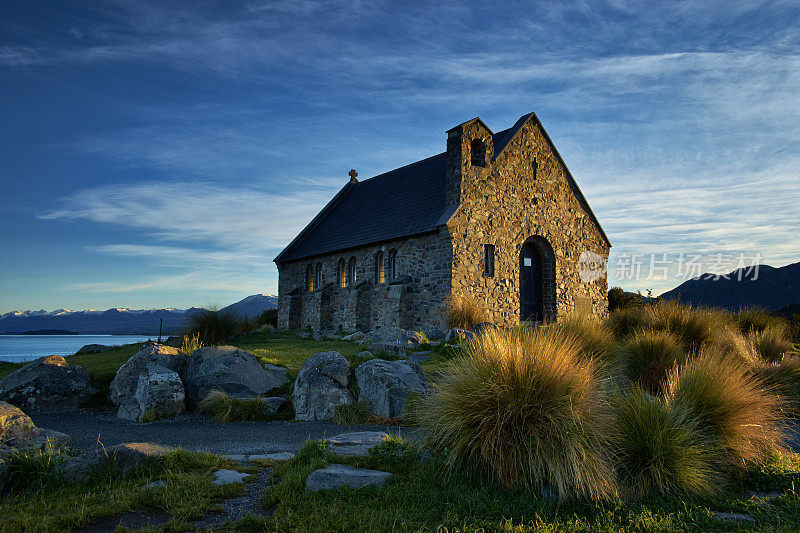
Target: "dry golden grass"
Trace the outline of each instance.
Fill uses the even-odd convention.
[[[577,497],[597,500],[608,497],[616,491],[614,469],[605,456],[607,448],[604,432],[611,424],[598,364],[581,354],[582,346],[578,340],[549,327],[536,330],[521,328],[510,332],[492,331],[466,346],[463,354],[451,361],[429,394],[422,398],[415,416],[431,449],[447,452],[447,463],[450,468],[465,467],[479,470],[504,486],[537,489],[549,486],[562,497]]]
[[[583,355],[595,359],[600,359],[604,362],[610,362],[614,357],[616,341],[613,332],[607,328],[602,320],[591,315],[569,314],[548,327],[557,331],[563,336],[574,339],[580,344]]]
[[[718,332],[731,324],[731,316],[723,312],[705,309],[696,309],[673,302],[658,302],[658,303],[644,307],[642,311],[643,317],[648,328],[668,331],[677,337],[690,352],[698,352],[703,345],[715,342],[718,338]]]
[[[477,324],[487,321],[487,312],[484,306],[471,296],[454,294],[449,297],[446,306],[446,313],[448,322],[451,327],[470,329]]]
[[[793,345],[791,341],[788,337],[786,328],[774,324],[770,324],[763,329],[759,330],[754,329],[749,332],[747,337],[750,342],[762,359],[770,363],[777,363],[781,361],[785,355],[793,351]]]
[[[785,427],[783,401],[778,394],[771,390],[741,362],[712,349],[705,349],[696,357],[672,372],[668,388],[668,399],[672,408],[684,410],[697,421],[707,444],[719,449],[719,459],[729,467],[742,468],[749,463],[762,464],[768,460],[774,452],[782,447]]]
[[[655,395],[663,393],[670,372],[676,364],[683,364],[688,356],[682,344],[674,335],[667,331],[644,329],[636,332],[619,346],[617,357],[623,369],[623,373],[629,381],[641,387],[647,392]]]

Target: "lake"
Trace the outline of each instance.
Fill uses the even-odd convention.
[[[21,362],[30,361],[39,357],[53,354],[64,356],[73,354],[83,346],[88,344],[119,345],[146,342],[148,338],[157,339],[157,335],[151,337],[139,335],[0,335],[0,361]]]

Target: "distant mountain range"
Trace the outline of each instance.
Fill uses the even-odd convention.
[[[735,270],[725,277],[716,279],[706,274],[687,281],[673,289],[662,294],[661,298],[669,300],[679,299],[680,302],[697,306],[722,308],[735,311],[745,307],[759,307],[768,310],[778,311],[800,303],[800,262],[777,268],[766,265],[759,266],[757,279],[753,279],[745,270]]]
[[[0,315],[0,333],[19,333],[38,330],[65,330],[85,334],[157,334],[159,330],[159,322],[163,319],[163,332],[167,334],[180,332],[186,327],[188,315],[203,308],[193,307],[188,309],[176,309],[172,308],[143,310],[141,309],[115,308],[103,311],[93,309],[80,311],[61,309],[49,312],[45,310],[33,311],[15,311]],[[279,297],[267,294],[257,294],[225,307],[220,311],[230,311],[240,318],[247,316],[255,318],[265,310],[277,307]]]

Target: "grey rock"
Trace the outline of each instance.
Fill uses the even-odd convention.
[[[333,417],[336,406],[354,404],[354,398],[348,388],[350,384],[351,368],[349,362],[336,351],[318,352],[303,363],[295,383],[292,399],[296,420],[316,421],[329,420]]]
[[[171,418],[185,412],[185,394],[183,384],[177,372],[153,363],[148,363],[145,372],[140,374],[135,397],[139,410],[138,418],[140,421],[145,414],[149,414],[155,419]]]
[[[138,418],[138,403],[136,399],[136,393],[139,383],[139,377],[147,372],[148,364],[156,364],[162,367],[181,374],[186,366],[186,356],[178,348],[152,343],[146,343],[138,352],[119,368],[110,386],[110,397],[112,401],[118,408],[118,418],[134,419]]]
[[[424,336],[419,332],[413,331],[391,326],[384,326],[366,334],[358,343],[364,345],[369,346],[374,349],[375,346],[380,346],[387,347],[392,346],[404,349],[407,348],[415,348],[424,340]]]
[[[25,442],[37,436],[40,432],[30,417],[17,407],[8,403],[0,401],[0,444],[13,447]]]
[[[484,322],[477,324],[473,327],[471,331],[477,336],[479,336],[485,333],[496,329],[496,326],[491,322]]]
[[[410,360],[387,361],[380,359],[373,359],[363,363],[356,368],[355,373],[359,400],[367,403],[372,413],[385,418],[402,418],[405,411],[405,405],[410,392],[425,393],[427,386],[426,378],[419,364]]]
[[[295,458],[295,454],[287,451],[288,452],[277,452],[262,454],[258,454],[250,455],[248,458],[249,461],[258,460],[287,461]]]
[[[710,511],[713,517],[718,520],[737,523],[743,523],[753,525],[757,524],[756,523],[755,519],[751,516],[747,514],[735,513],[722,512]]]
[[[48,445],[56,449],[61,448],[69,444],[70,440],[69,435],[55,430],[49,429],[37,428],[38,432],[37,435],[22,443],[17,447],[24,449],[37,449],[42,450],[46,449]]]
[[[214,473],[214,478],[213,484],[218,485],[224,485],[236,483],[243,483],[245,478],[251,474],[237,472],[237,471],[225,469],[220,469]]]
[[[370,359],[374,357],[373,353],[369,351],[363,351],[356,354],[355,357],[358,358],[366,359]]]
[[[472,331],[459,328],[451,328],[448,332],[444,339],[444,342],[449,344],[458,343],[462,341],[471,341],[475,335]]]
[[[363,431],[361,432],[353,432],[337,435],[326,440],[327,450],[338,455],[347,456],[366,456],[370,450],[384,442],[390,435],[379,431]]]
[[[28,410],[51,409],[72,409],[82,406],[95,392],[91,385],[91,378],[84,368],[77,366],[70,366],[63,357],[54,355],[39,358],[6,376],[0,382],[0,399]]]
[[[111,349],[111,347],[105,345],[97,344],[89,344],[81,347],[76,353],[77,354],[100,353],[107,351]]]
[[[60,468],[67,479],[80,482],[86,480],[93,469],[106,464],[113,464],[122,472],[127,472],[149,459],[163,455],[169,452],[171,448],[151,443],[125,443],[98,450],[94,453],[74,457],[66,461]]]
[[[276,414],[288,411],[292,408],[291,403],[286,397],[265,397],[261,399],[263,409],[265,414],[270,415],[276,415]]]
[[[406,354],[406,348],[402,346],[394,344],[378,343],[374,343],[369,346],[373,353],[378,354],[387,355],[397,357],[404,357]]]
[[[357,332],[347,335],[343,336],[341,340],[346,341],[354,341],[352,342],[358,341],[364,338],[365,334],[365,333],[358,331]]]
[[[248,460],[248,456],[244,454],[224,454],[226,455],[222,455],[222,457],[226,458],[238,463],[242,463]]]
[[[356,489],[371,486],[381,486],[391,477],[391,473],[379,471],[364,469],[338,464],[333,464],[324,468],[313,471],[306,479],[306,490],[311,491],[330,490],[345,487],[345,486]]]
[[[246,398],[273,394],[285,387],[288,381],[288,373],[286,368],[273,365],[262,365],[253,354],[232,346],[205,347],[194,351],[189,358],[184,380],[187,402],[192,406],[196,405],[213,390],[218,390],[235,397]]]
[[[408,359],[417,363],[422,363],[430,359],[430,355],[427,355],[431,352],[419,352],[413,353],[408,355]]]
[[[148,489],[164,487],[167,485],[166,481],[164,480],[158,479],[160,480],[155,480],[149,483],[142,486],[141,489]]]
[[[163,344],[171,347],[180,348],[183,346],[183,337],[179,336],[169,336],[164,342]]]

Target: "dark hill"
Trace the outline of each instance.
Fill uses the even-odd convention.
[[[669,300],[679,299],[681,303],[697,306],[716,307],[735,311],[745,307],[757,307],[777,311],[791,305],[800,303],[800,262],[777,268],[766,265],[760,266],[756,280],[742,272],[742,279],[739,280],[740,271],[733,271],[726,277],[715,280],[706,274],[683,283],[671,290],[662,294],[661,298]]]

